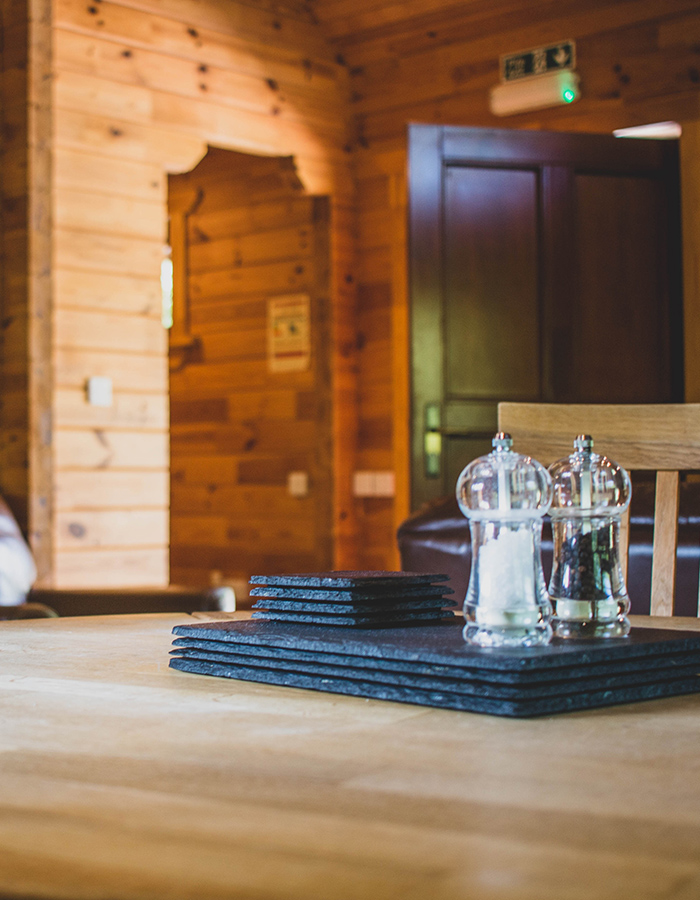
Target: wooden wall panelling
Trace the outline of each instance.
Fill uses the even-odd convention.
[[[55,352],[54,358],[56,387],[67,387],[82,390],[88,378],[92,375],[107,377],[119,382],[122,391],[141,391],[154,394],[162,393],[167,390],[167,366],[164,358],[160,356],[144,355],[134,356],[132,352],[94,351],[89,349],[77,351],[72,347],[64,348],[58,346]]]
[[[380,513],[355,503],[349,493],[356,434],[360,430],[359,459],[372,464],[385,460],[387,433],[399,494],[382,521],[400,521],[405,504],[405,428],[407,397],[407,302],[403,204],[406,124],[407,120],[594,131],[663,118],[697,119],[698,103],[693,48],[698,40],[698,5],[684,0],[670,7],[659,0],[632,0],[623,4],[590,0],[556,5],[479,1],[462,8],[433,0],[400,4],[373,2],[369,10],[347,0],[330,0],[311,8],[332,40],[325,45],[306,8],[281,11],[276,29],[268,5],[256,9],[233,3],[225,16],[217,2],[194,6],[187,0],[165,6],[150,0],[101,3],[97,14],[73,0],[60,0],[56,6],[56,45],[58,57],[56,179],[61,186],[80,192],[94,187],[64,180],[78,167],[61,159],[113,160],[115,165],[185,167],[178,154],[195,156],[203,137],[230,149],[294,155],[298,174],[308,193],[333,193],[334,389],[337,559],[349,559],[361,549],[358,537]],[[498,54],[566,36],[577,40],[584,95],[573,107],[496,120],[488,112],[487,91],[497,79]],[[265,277],[288,282],[293,273],[284,267],[261,269],[252,278],[202,281],[197,326],[214,333],[227,290],[242,290],[252,305]],[[358,322],[353,312],[357,287],[388,285],[389,332],[384,318],[361,351],[357,347]],[[364,235],[354,257],[353,188],[346,175],[348,159],[341,121],[346,72],[354,100],[354,152]],[[58,288],[78,305],[89,305],[89,280],[77,270],[56,273]],[[95,282],[95,308],[109,308],[115,295],[105,281],[120,275],[104,271]],[[219,383],[242,372],[241,360],[219,361],[211,375]],[[695,168],[692,152],[684,155],[684,185]],[[118,175],[112,194],[131,197],[122,175]],[[384,531],[384,562],[391,560],[395,544]],[[388,340],[392,351],[388,375],[381,343]],[[377,320],[365,304],[363,324],[375,328]],[[259,383],[264,373],[253,366],[248,383]],[[134,292],[149,279],[131,275]],[[187,375],[189,388],[198,390],[198,379]],[[361,367],[361,394],[355,382],[358,363]],[[148,193],[133,194],[133,199],[148,202]],[[344,56],[345,67],[334,62],[336,52]],[[209,227],[216,227],[218,213],[212,212]],[[114,103],[108,113],[94,105]],[[88,76],[83,85],[72,76]],[[121,95],[114,85],[130,89]],[[380,233],[388,221],[386,240]]]
[[[61,178],[55,187],[56,304],[54,314],[54,364],[56,425],[54,443],[56,491],[56,558],[54,580],[60,586],[167,584],[167,488],[168,450],[165,354],[168,340],[161,323],[161,301],[158,274],[163,252],[165,215],[162,173],[152,165],[118,161],[117,176],[134,178],[131,190],[118,177],[114,191],[110,180],[111,160],[92,160],[81,175],[74,172],[86,160],[86,153],[61,150]],[[86,404],[85,381],[95,375],[111,378],[114,386],[113,405],[107,409]],[[129,542],[124,520],[159,522],[148,531],[134,528]],[[114,571],[105,571],[102,581],[94,581],[107,561]]]
[[[470,72],[474,65],[487,60],[497,60],[504,46],[517,49],[555,42],[565,33],[579,40],[618,30],[622,33],[628,29],[644,24],[654,25],[657,19],[672,19],[684,13],[697,11],[693,0],[677,0],[671,8],[661,0],[631,0],[623,5],[613,0],[566,0],[555,5],[544,2],[532,3],[511,0],[497,5],[482,3],[465,7],[446,5],[430,17],[431,23],[428,28],[420,19],[398,22],[390,29],[377,29],[375,33],[355,34],[339,38],[336,43],[355,68],[381,64],[386,68],[398,62],[404,67],[416,55],[425,65],[426,74],[442,70],[447,76],[454,66],[467,66]],[[471,55],[465,57],[459,48],[469,43]]]
[[[309,90],[308,79],[297,78],[297,68],[285,67],[278,70],[273,66],[267,78],[261,78],[258,72],[234,70],[209,63],[201,63],[181,57],[165,57],[159,51],[128,47],[125,54],[124,45],[92,36],[60,30],[57,34],[57,46],[72,74],[83,76],[89,75],[112,79],[117,82],[145,86],[154,90],[173,91],[185,97],[201,98],[204,93],[210,101],[263,114],[276,110],[275,115],[283,121],[328,121],[327,106],[318,95],[314,84]],[[299,106],[307,111],[301,114]]]
[[[3,108],[5,138],[11,125],[17,138],[14,156],[6,139],[3,170],[3,236],[4,262],[4,314],[12,310],[3,368],[4,399],[2,453],[11,466],[3,466],[4,491],[15,498],[25,525],[30,492],[26,481],[31,442],[34,512],[49,563],[41,569],[49,583],[53,563],[58,585],[100,583],[101,567],[75,533],[54,559],[50,552],[51,512],[39,473],[48,485],[55,465],[57,516],[109,517],[109,489],[71,497],[71,480],[100,466],[119,477],[135,460],[126,450],[130,434],[150,447],[142,473],[149,485],[149,466],[158,471],[167,442],[162,340],[158,331],[159,290],[158,276],[165,219],[163,172],[189,169],[204,152],[204,140],[267,153],[292,151],[308,188],[329,193],[336,183],[347,198],[347,153],[343,115],[344,73],[305,9],[294,4],[265,10],[243,4],[126,2],[87,7],[73,0],[55,2],[53,79],[41,67],[50,64],[50,23],[46,8],[12,5],[17,21],[4,17]],[[115,405],[108,410],[87,406],[82,389],[89,374],[105,374],[115,381]],[[38,191],[53,202],[33,206],[35,233],[30,236],[22,209],[27,194],[28,165]],[[47,450],[50,433],[45,416],[28,421],[31,397],[55,408],[55,457]],[[145,553],[154,564],[124,565],[125,577],[132,584],[137,570],[163,580],[163,554]],[[27,133],[44,117],[36,131],[48,136],[47,113],[55,114],[54,145],[36,141],[31,159],[26,158]],[[55,293],[52,298],[45,261],[52,241],[55,249]],[[30,82],[24,83],[28,21],[33,22]],[[54,192],[48,182],[47,147],[55,154]],[[268,272],[260,270],[250,285],[255,292]],[[37,315],[28,329],[27,295]],[[102,455],[103,438],[112,442],[110,459]],[[117,526],[103,529],[103,537],[122,533]],[[56,332],[53,342],[47,324],[55,318]],[[30,354],[37,365],[28,384]],[[27,108],[32,110],[33,124],[23,120]],[[122,550],[108,557],[117,567]],[[57,229],[46,224],[52,210]],[[54,299],[55,311],[40,306]],[[77,497],[86,508],[71,509]],[[167,522],[167,504],[160,509]]]
[[[694,261],[698,246],[694,217],[698,159],[695,146],[700,112],[695,51],[700,34],[700,13],[696,3],[663,4],[660,0],[643,0],[622,4],[592,0],[583,4],[526,4],[513,0],[466,5],[373,3],[371,11],[340,0],[314,7],[333,43],[348,61],[356,143],[353,158],[358,179],[360,290],[381,287],[389,292],[392,315],[392,373],[388,384],[381,388],[386,366],[379,349],[381,338],[376,331],[360,355],[361,396],[358,456],[366,464],[376,460],[378,434],[390,432],[398,494],[392,508],[396,525],[408,511],[407,457],[408,361],[407,263],[404,215],[406,126],[410,121],[489,126],[603,132],[627,125],[670,119],[683,121],[682,157],[685,241],[686,384],[690,393],[700,382],[693,345],[700,303]],[[577,41],[578,67],[582,81],[582,99],[573,105],[503,118],[490,115],[487,90],[498,81],[498,55],[568,36]],[[379,516],[375,499],[358,504],[358,525],[362,532]],[[385,563],[393,557],[394,536],[385,546]],[[382,233],[392,209],[395,215],[382,240]]]
[[[160,165],[141,163],[119,158],[110,158],[109,162],[89,152],[56,146],[54,153],[54,187],[59,188],[72,189],[88,193],[104,191],[105,183],[109,184],[110,195],[114,200],[124,197],[146,202],[162,204],[166,202],[167,178],[166,173]]]
[[[86,404],[84,387],[72,389],[56,388],[54,395],[54,405],[57,427],[76,428],[105,428],[110,427],[139,430],[146,429],[167,433],[168,419],[167,405],[163,401],[163,393],[132,392],[122,391],[117,384],[113,405],[107,409]],[[95,498],[95,502],[99,503],[99,493]]]
[[[151,586],[164,584],[167,580],[168,570],[168,555],[167,548],[162,546],[156,547],[149,546],[132,548],[113,547],[109,549],[95,548],[74,553],[63,547],[61,553],[57,554],[55,566],[54,579],[57,585],[69,585],[75,588],[83,587],[88,588],[98,585],[102,588],[117,588]]]
[[[59,512],[56,516],[56,544],[58,549],[83,549],[87,546],[104,546],[112,548],[155,545],[159,547],[167,546],[168,540],[168,523],[159,509],[150,510],[146,509],[130,510],[116,510],[81,511],[79,515],[70,512]]]
[[[153,50],[169,57],[188,59],[200,64],[219,65],[227,69],[253,73],[307,85],[314,80],[322,82],[321,88],[332,89],[337,75],[332,52],[320,35],[319,30],[283,17],[267,17],[263,23],[259,20],[257,8],[245,3],[227,4],[216,28],[207,23],[207,4],[194,4],[187,0],[177,9],[168,5],[137,9],[130,3],[102,1],[94,14],[89,6],[69,0],[55,0],[55,21],[60,28],[77,33],[122,42],[132,48]],[[242,15],[254,28],[236,28],[233,24],[236,15]]]
[[[0,169],[0,182],[2,193],[0,216],[2,228],[0,308],[2,312],[2,329],[0,333],[0,374],[2,378],[2,400],[0,408],[0,490],[12,509],[26,534],[29,522],[29,493],[28,472],[29,450],[28,317],[27,296],[28,274],[27,217],[27,135],[28,127],[25,98],[28,90],[27,64],[28,44],[28,28],[24,4],[16,4],[3,0],[1,24],[3,32],[0,48],[1,86],[0,118],[3,135],[3,165]]]
[[[154,280],[152,273],[147,276],[105,272],[101,272],[98,279],[92,272],[73,269],[56,270],[54,282],[57,304],[63,306],[96,310],[129,312],[146,316],[160,316],[162,302],[161,282]]]
[[[332,431],[334,460],[333,465],[334,569],[353,570],[361,567],[362,546],[374,540],[373,534],[361,533],[357,507],[352,492],[352,476],[357,464],[358,430],[359,417],[358,378],[357,291],[358,278],[355,206],[355,183],[339,187],[334,196],[331,211],[331,254],[334,303],[332,322],[331,342],[333,358],[332,389]]]
[[[298,570],[330,567],[332,555],[332,465],[329,332],[330,326],[328,204],[325,199],[303,197],[302,187],[288,159],[260,159],[244,154],[212,150],[192,173],[170,178],[170,209],[182,209],[193,195],[199,198],[183,224],[187,235],[186,290],[192,337],[197,339],[200,354],[193,359],[171,340],[172,518],[172,578],[201,584],[220,577],[243,581],[256,571],[282,571],[292,557]],[[268,366],[268,301],[271,296],[301,293],[311,296],[312,355],[309,370],[275,374]],[[287,478],[289,471],[308,471],[310,480],[309,496],[300,499],[287,496]],[[297,216],[292,226],[286,218],[289,208]]]
[[[57,433],[55,443],[55,459],[57,470],[94,469],[100,471],[135,469],[153,469],[163,471],[168,468],[167,444],[162,439],[162,435],[157,432],[126,432],[96,428],[88,431],[63,429]]]
[[[51,6],[44,0],[29,0],[25,3],[2,3],[2,107],[3,157],[2,194],[3,333],[1,358],[3,387],[0,452],[0,486],[32,544],[41,583],[50,575],[52,556],[51,397],[52,383],[50,360],[51,332],[51,149],[48,137],[51,133]]]
[[[143,162],[150,164],[159,163],[166,172],[174,172],[189,168],[202,156],[206,148],[203,140],[193,134],[181,134],[177,128],[165,128],[152,125],[145,125],[85,112],[65,109],[57,117],[55,134],[60,146],[75,150],[90,150],[96,155]]]

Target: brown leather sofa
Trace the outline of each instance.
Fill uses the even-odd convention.
[[[406,520],[398,529],[398,542],[403,570],[421,572],[443,572],[450,576],[450,584],[461,604],[465,594],[470,574],[471,554],[469,526],[452,495],[425,506]],[[632,614],[649,614],[653,531],[654,482],[633,477],[634,485],[630,518],[630,545],[627,582]],[[698,612],[698,598],[700,563],[700,483],[681,482],[676,583],[676,615],[696,616]],[[548,582],[552,563],[552,544],[550,523],[545,519],[542,542],[545,576]]]
[[[200,610],[220,610],[228,600],[227,588],[198,589],[173,587],[154,589],[59,590],[33,587],[36,571],[32,554],[10,509],[0,496],[0,619],[38,618],[42,617],[155,612],[180,612],[187,613]]]

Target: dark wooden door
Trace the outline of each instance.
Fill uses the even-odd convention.
[[[676,142],[622,140],[607,136],[412,125],[409,146],[413,436],[412,505],[450,492],[463,465],[489,448],[499,401],[592,402],[661,402],[682,400],[682,359],[678,150]]]

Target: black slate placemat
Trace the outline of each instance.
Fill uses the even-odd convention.
[[[520,671],[448,666],[427,662],[352,655],[312,650],[290,649],[285,647],[180,637],[173,640],[173,650],[187,655],[190,650],[200,650],[216,653],[232,653],[261,660],[283,660],[335,665],[343,668],[360,666],[365,670],[393,673],[406,673],[440,678],[477,679],[492,684],[513,684],[526,685],[552,681],[553,674],[550,669]],[[561,667],[555,669],[554,676],[559,682],[593,678],[624,673],[642,679],[647,671],[675,666],[700,666],[700,649],[676,651],[672,654],[651,655]]]
[[[325,677],[242,666],[232,667],[204,660],[175,658],[169,662],[172,668],[187,672],[357,696],[366,698],[388,700],[443,708],[513,717],[528,717],[545,715],[695,692],[700,691],[700,679],[694,677],[637,686],[608,689],[526,700],[496,699],[439,691],[434,691],[400,687],[363,680]]]
[[[459,668],[514,672],[529,672],[674,654],[679,652],[700,650],[700,633],[658,629],[634,628],[628,638],[585,641],[559,641],[546,646],[526,649],[482,649],[466,645],[461,634],[463,619],[453,616],[448,622],[422,627],[348,631],[318,626],[260,621],[216,621],[176,626],[172,632],[178,636],[301,650],[330,652],[348,656],[399,661],[406,664],[427,663]]]
[[[633,672],[622,672],[575,679],[566,679],[528,684],[497,684],[477,677],[455,678],[365,668],[361,666],[335,665],[320,661],[285,660],[237,653],[177,647],[170,651],[174,658],[207,660],[229,667],[234,678],[237,668],[262,669],[310,676],[360,680],[396,687],[447,692],[494,699],[525,700],[624,687],[634,687],[700,676],[700,659],[691,665],[673,665]]]

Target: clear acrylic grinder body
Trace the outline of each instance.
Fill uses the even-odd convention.
[[[459,476],[456,493],[460,508],[469,521],[472,546],[472,569],[464,607],[465,622],[464,635],[466,641],[484,647],[538,646],[549,643],[552,636],[552,608],[548,598],[541,560],[541,539],[542,519],[549,509],[552,495],[551,479],[546,469],[537,461],[513,451],[511,437],[500,432],[494,438],[492,452],[469,463]]]

